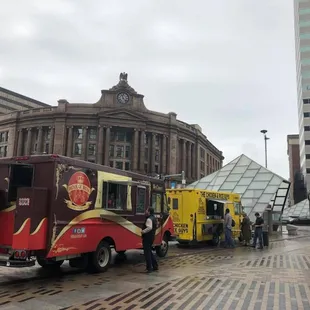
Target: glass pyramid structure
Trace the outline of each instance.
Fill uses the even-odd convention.
[[[304,218],[310,218],[309,209],[309,203],[308,199],[306,199],[290,207],[288,207],[284,209],[282,217],[291,217],[289,216]]]
[[[243,154],[242,154],[219,170],[187,186],[187,188],[191,188],[209,190],[229,192],[240,193],[242,200],[242,204],[246,213],[253,219],[255,212],[263,212],[268,205],[270,205],[273,211],[282,214],[286,200],[289,192],[290,182],[273,173]]]

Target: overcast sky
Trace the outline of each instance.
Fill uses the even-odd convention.
[[[128,72],[129,84],[144,95],[147,108],[164,112],[175,111],[181,121],[199,124],[210,141],[224,153],[226,163],[243,153],[264,165],[264,143],[260,129],[267,129],[271,139],[268,146],[269,154],[269,169],[288,179],[288,164],[286,136],[297,132],[297,114],[294,45],[293,0],[205,0],[201,1],[169,0],[126,0],[120,1],[90,0],[86,1],[76,0],[11,0],[2,3],[0,13],[0,86],[23,94],[53,105],[62,97],[71,102],[96,102],[100,96],[100,90],[109,88],[117,83],[120,71]]]

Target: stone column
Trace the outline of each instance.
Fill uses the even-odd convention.
[[[167,137],[168,136],[164,135],[162,137],[161,155],[161,174],[167,174]]]
[[[156,142],[156,134],[154,133],[152,133],[151,148],[150,152],[151,160],[151,170],[150,168],[151,173],[155,173],[155,158]]]
[[[192,179],[192,161],[191,157],[192,143],[190,142],[188,142],[187,159],[187,168],[188,172],[187,174],[188,178]]]
[[[72,157],[73,145],[73,126],[69,126],[68,128],[67,126],[68,134],[67,139],[67,143],[66,156],[71,157]]]
[[[38,129],[38,135],[37,144],[37,148],[36,152],[39,154],[40,154],[44,151],[42,150],[43,148],[43,128],[41,125]]]
[[[133,153],[132,151],[133,156],[131,160],[132,164],[132,170],[136,172],[138,171],[138,166],[139,148],[139,131],[136,129],[134,129],[134,134],[132,148],[133,146]]]
[[[107,127],[106,129],[105,144],[104,154],[105,156],[104,161],[104,165],[109,166],[109,151],[110,141],[111,127]]]
[[[194,144],[192,144],[192,150],[191,154],[192,164],[192,178],[194,179],[198,179],[197,176],[197,161],[198,163],[196,152],[196,145]]]
[[[55,124],[54,143],[54,149],[53,153],[60,155],[64,155],[65,153],[65,146],[66,130],[65,118],[60,118],[55,120]]]
[[[196,160],[196,178],[199,179],[200,179],[200,172],[201,174],[200,167],[200,152],[198,140],[196,140],[195,150]]]
[[[32,132],[32,128],[27,128],[27,135],[26,150],[25,155],[31,155],[31,146]]]
[[[88,148],[87,145],[88,136],[87,138],[88,131],[88,127],[83,127],[83,131],[82,144],[82,152],[81,156],[83,160],[86,160],[87,158],[88,153],[87,155]]]
[[[54,148],[54,143],[55,131],[55,127],[51,127],[50,129],[51,131],[50,136],[49,147],[49,151],[48,149],[49,154],[53,154]]]
[[[182,164],[181,168],[183,168],[180,170],[185,171],[185,174],[187,177],[188,173],[186,170],[186,141],[184,139],[180,142],[182,143]]]
[[[140,163],[139,161],[140,166],[139,169],[141,173],[144,173],[144,169],[145,155],[145,131],[141,131],[140,134]]]
[[[7,157],[11,157],[16,156],[17,149],[18,137],[17,123],[15,123],[15,124],[8,128],[8,138],[7,153]]]
[[[16,155],[18,156],[22,156],[23,154],[22,155],[23,147],[23,131],[21,128],[18,132],[18,138],[17,153]]]
[[[99,125],[98,143],[97,158],[97,163],[99,164],[103,164],[103,154],[104,138],[104,127],[101,125]]]

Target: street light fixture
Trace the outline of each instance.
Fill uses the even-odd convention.
[[[271,139],[266,136],[267,130],[264,129],[264,130],[259,131],[264,135],[265,152],[265,166],[267,169],[267,140]]]

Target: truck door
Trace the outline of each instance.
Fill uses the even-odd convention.
[[[174,226],[174,232],[178,240],[179,239],[186,240],[190,237],[188,236],[189,232],[189,226],[190,216],[189,211],[191,210],[185,209],[183,201],[183,195],[181,194],[173,194],[169,196],[170,200],[169,204],[171,209],[171,213],[172,219]]]
[[[46,248],[48,222],[48,190],[45,188],[22,187],[17,189],[16,213],[15,218],[13,240],[12,248],[16,249],[41,250]]]

